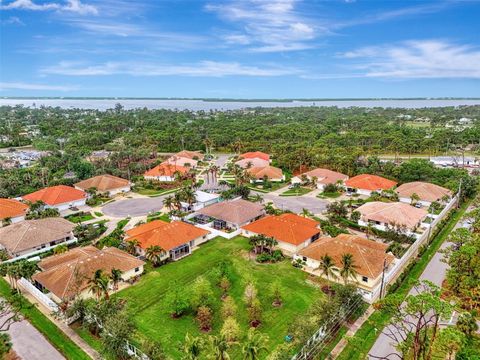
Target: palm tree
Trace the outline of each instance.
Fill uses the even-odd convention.
[[[304,208],[302,208],[301,216],[305,217],[303,218],[310,217],[312,215],[310,211],[308,209]]]
[[[230,358],[229,353],[228,355],[229,344],[226,340],[224,336],[220,335],[218,336],[210,336],[209,340],[212,353],[212,359],[215,360],[229,360]]]
[[[268,338],[264,335],[260,333],[256,332],[254,328],[250,328],[247,338],[245,342],[242,347],[242,351],[244,360],[256,360],[260,359],[260,354],[264,351],[268,351],[265,345],[268,341]]]
[[[183,349],[184,356],[183,359],[186,360],[196,360],[200,358],[201,351],[202,347],[201,338],[199,337],[192,337],[187,333],[185,337],[185,339]]]
[[[252,202],[256,202],[263,203],[264,199],[263,198],[260,194],[255,194],[251,199]]]
[[[68,251],[68,246],[64,244],[63,244],[56,246],[53,251],[55,255],[64,253]]]
[[[118,269],[113,268],[111,271],[110,278],[112,282],[114,290],[118,290],[118,285],[119,283],[122,279],[122,271]]]
[[[412,193],[410,197],[411,203],[411,205],[415,205],[420,199],[419,195],[415,193]]]
[[[126,251],[130,254],[135,255],[136,251],[136,248],[139,244],[138,240],[134,239],[133,239],[126,241]]]
[[[174,197],[170,195],[171,196],[167,196],[163,201],[163,205],[170,211],[175,207],[175,201]]]
[[[235,153],[239,154],[244,147],[244,146],[243,142],[239,139],[238,139],[231,145],[232,149],[236,152]]]
[[[205,146],[207,156],[209,153],[210,155],[213,145],[213,141],[207,137],[206,137],[203,142]]]
[[[164,249],[157,245],[149,246],[146,250],[146,256],[147,260],[151,261],[152,263],[155,267],[159,265],[162,259],[162,257],[165,253]]]
[[[320,264],[317,270],[320,270],[321,274],[325,276],[329,281],[331,277],[332,279],[336,279],[337,277],[336,273],[338,272],[338,269],[336,268],[334,263],[332,257],[326,254],[320,258]]]
[[[98,300],[99,299],[104,295],[106,300],[107,299],[109,298],[108,290],[109,282],[109,278],[104,275],[102,269],[97,269],[99,270],[96,270],[93,277],[89,280],[90,290],[96,296]]]
[[[189,206],[189,209],[196,201],[196,195],[192,188],[191,187],[187,187],[181,190],[181,195],[183,199]]]
[[[357,267],[354,261],[353,255],[349,253],[346,253],[342,255],[341,264],[342,264],[342,268],[340,271],[340,275],[341,275],[343,279],[345,284],[347,284],[348,279],[351,278],[355,280],[358,273],[357,273],[356,269]]]

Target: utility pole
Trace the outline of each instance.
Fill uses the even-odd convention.
[[[384,298],[383,297],[384,283],[385,276],[386,264],[386,259],[385,257],[383,264],[382,276],[380,292],[380,299]]]

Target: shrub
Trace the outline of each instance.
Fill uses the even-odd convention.
[[[236,316],[237,311],[237,307],[235,302],[232,297],[228,296],[224,299],[222,306],[221,313],[222,311],[222,317],[225,319]]]
[[[210,306],[212,302],[213,294],[211,285],[207,279],[202,276],[198,276],[193,285],[192,290],[191,304],[193,309],[197,309],[202,306]]]
[[[181,316],[189,309],[189,305],[188,296],[185,292],[177,288],[167,294],[166,299],[166,304],[172,317],[177,318]]]
[[[247,312],[248,310],[248,316],[250,324],[252,327],[256,327],[260,325],[262,311],[260,302],[256,297],[250,304],[248,307]]]
[[[268,262],[272,260],[272,256],[270,254],[266,253],[262,253],[256,257],[256,261],[261,263]]]
[[[200,306],[197,311],[197,315],[196,318],[199,325],[200,330],[203,331],[207,332],[211,330],[212,322],[212,313],[211,309],[207,306]]]
[[[240,336],[240,327],[237,321],[232,317],[228,317],[225,321],[222,327],[221,331],[221,335],[224,337],[227,342],[231,343],[237,341]]]
[[[245,304],[246,302],[247,306],[251,306],[251,305],[255,299],[256,301],[257,295],[257,290],[255,286],[252,282],[249,282],[246,287],[245,290],[244,294]]]

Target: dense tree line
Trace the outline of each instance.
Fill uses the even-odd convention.
[[[290,173],[302,167],[323,166],[352,175],[379,167],[388,176],[402,180],[403,172],[366,159],[374,154],[440,154],[462,148],[469,144],[478,144],[480,140],[480,120],[475,120],[468,126],[457,125],[460,118],[480,119],[480,106],[413,109],[355,108],[340,109],[335,107],[267,108],[220,112],[156,110],[141,109],[125,110],[120,106],[106,111],[44,107],[38,108],[12,107],[2,106],[0,112],[0,148],[30,143],[38,149],[52,151],[51,155],[41,160],[38,166],[31,169],[0,171],[0,189],[5,189],[0,196],[14,196],[48,184],[67,183],[72,180],[64,178],[65,173],[72,171],[81,179],[102,172],[128,177],[140,174],[160,160],[157,153],[178,151],[182,149],[203,149],[207,146],[218,151],[236,152],[254,150],[262,150],[273,154],[274,163]],[[83,159],[94,150],[114,151],[108,160],[100,161],[94,166]],[[435,183],[448,182],[451,177],[446,171],[435,175],[422,173],[416,176],[437,177]]]

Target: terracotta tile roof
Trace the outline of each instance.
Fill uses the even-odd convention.
[[[96,188],[97,190],[102,192],[107,191],[123,188],[129,186],[130,182],[128,180],[124,179],[108,174],[104,174],[87,179],[74,184],[75,186],[85,190],[92,188]]]
[[[449,190],[440,186],[434,184],[423,182],[411,182],[400,185],[396,190],[399,196],[403,198],[410,198],[414,193],[419,196],[420,200],[425,201],[431,202],[440,200],[446,195],[451,198],[452,192]]]
[[[245,169],[245,168],[252,167],[264,167],[269,165],[270,164],[268,160],[266,160],[258,158],[254,158],[250,159],[249,158],[245,159],[242,159],[234,163],[237,165]]]
[[[410,229],[414,228],[420,221],[426,217],[428,213],[426,210],[417,208],[408,204],[400,202],[387,203],[383,202],[369,202],[356,209],[361,215],[361,219],[366,222],[370,220],[377,221],[387,224],[394,224],[404,226]]]
[[[181,221],[174,221],[170,223],[159,220],[154,220],[154,221],[144,224],[129,230],[126,233],[126,240],[135,239],[139,242],[139,246],[144,249],[157,245],[166,251],[171,250],[190,241],[209,234],[209,231],[199,228]]]
[[[241,228],[243,229],[258,234],[262,234],[266,236],[275,238],[278,241],[298,245],[304,242],[320,232],[317,222],[313,220],[304,218],[298,215],[287,213],[277,216],[268,216],[246,225]]]
[[[264,209],[262,205],[241,199],[236,200],[226,201],[217,203],[206,207],[199,210],[197,213],[205,215],[234,224],[239,225],[244,224],[260,216],[264,215]]]
[[[281,179],[283,178],[283,173],[281,169],[271,166],[265,166],[263,167],[254,167],[247,170],[252,177],[256,179],[263,179],[265,175],[266,176],[270,179],[272,180]]]
[[[366,174],[362,174],[351,178],[346,181],[345,183],[347,187],[373,191],[378,190],[387,190],[392,188],[398,183],[396,182],[376,175]]]
[[[196,167],[198,162],[199,161],[195,160],[186,157],[182,157],[175,155],[163,162],[163,164],[171,164],[179,166],[188,167]]]
[[[173,177],[173,175],[177,172],[178,172],[182,174],[188,173],[189,169],[185,167],[175,165],[162,163],[144,173],[144,176],[148,176],[157,177],[162,176]]]
[[[341,234],[334,238],[322,237],[305,248],[299,251],[299,255],[319,261],[323,255],[329,255],[333,260],[337,268],[341,268],[341,261],[342,255],[348,253],[353,255],[355,265],[357,266],[356,270],[360,275],[375,279],[382,274],[384,259],[387,265],[391,264],[395,259],[393,255],[385,253],[388,245],[369,240],[359,236],[346,234]]]
[[[344,174],[327,169],[321,168],[317,168],[304,173],[306,175],[310,177],[317,177],[317,182],[323,184],[334,184],[338,182],[339,181],[344,181],[348,179],[348,176]]]
[[[73,231],[75,225],[67,220],[62,218],[44,218],[46,219],[30,220],[24,221],[0,228],[0,244],[4,246],[11,254],[16,253],[45,244],[51,243],[51,241],[63,239]]]
[[[117,269],[126,272],[144,265],[144,262],[119,249],[111,247],[107,247],[100,250],[92,246],[73,249],[63,254],[46,258],[39,263],[39,267],[45,270],[34,275],[32,279],[40,283],[58,297],[62,299],[66,299],[75,295],[89,287],[89,281],[97,270],[102,269],[107,276],[113,269]]]
[[[87,195],[84,191],[76,189],[72,187],[63,185],[59,185],[57,186],[47,187],[27,195],[23,196],[23,200],[29,201],[33,203],[37,201],[42,201],[46,204],[52,206],[75,201],[81,200],[87,198]]]
[[[248,152],[240,155],[239,157],[245,159],[249,159],[258,158],[269,161],[270,159],[270,155],[263,152],[257,151],[253,152]]]
[[[198,159],[196,160],[201,160],[204,158],[204,154],[198,151],[195,151],[183,150],[175,154],[178,157],[182,157],[191,159],[195,160],[196,157]]]
[[[0,220],[7,218],[12,218],[25,215],[29,208],[27,205],[13,199],[8,199],[0,198]]]

